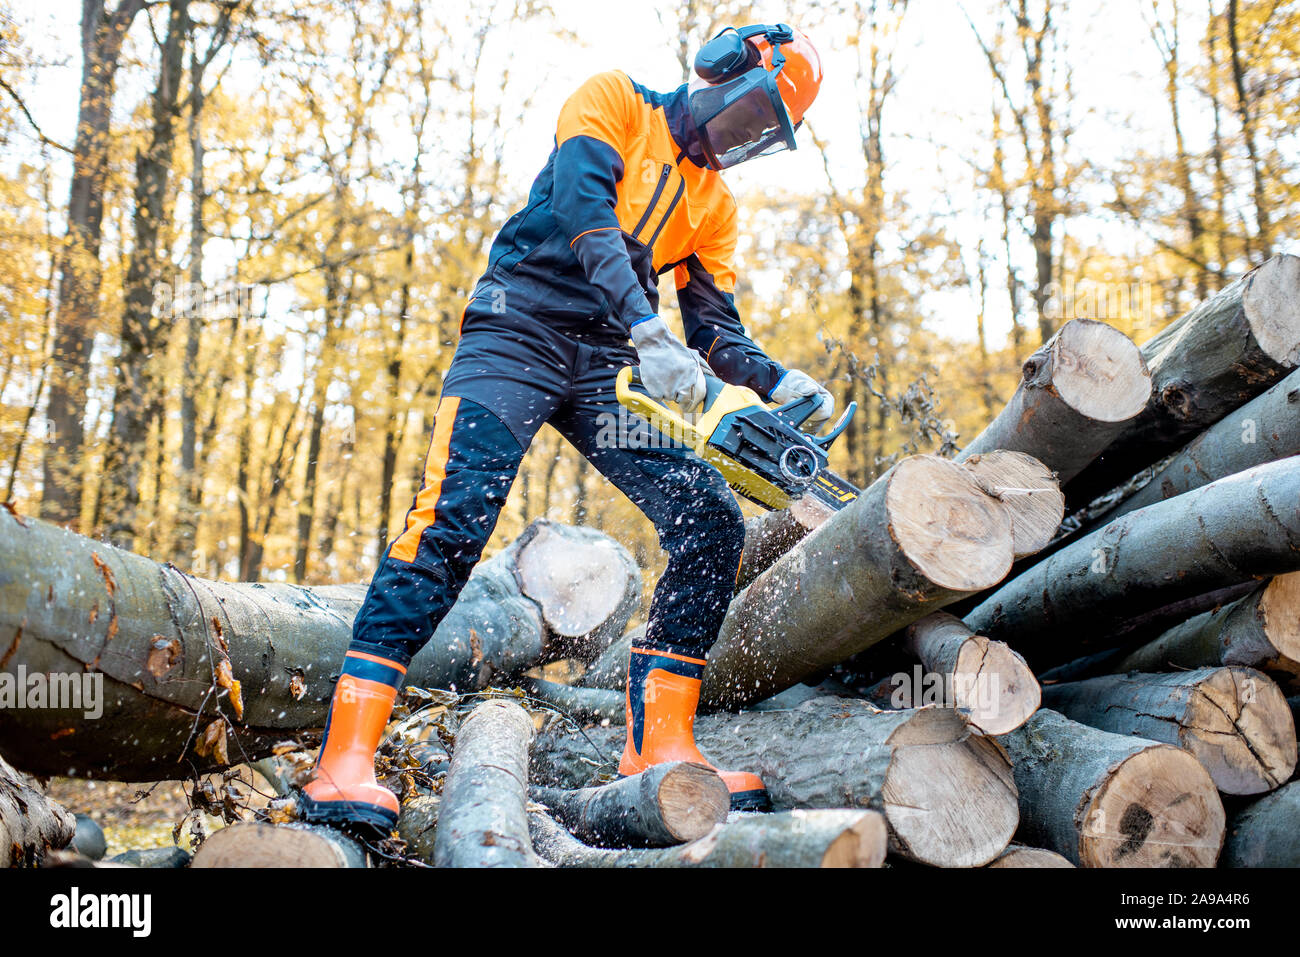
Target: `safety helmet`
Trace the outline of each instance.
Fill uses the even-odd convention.
[[[693,77],[688,88],[688,102],[708,165],[719,171],[756,156],[796,148],[794,133],[820,89],[822,74],[819,56],[807,36],[785,24],[761,24],[738,28],[725,28],[696,54]]]

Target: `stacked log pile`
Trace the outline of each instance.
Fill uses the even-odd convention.
[[[1023,380],[1004,410],[955,460],[919,454],[900,461],[838,513],[805,502],[750,522],[735,597],[706,667],[696,740],[714,762],[763,776],[774,805],[770,815],[729,814],[722,781],[705,765],[674,763],[619,781],[624,679],[640,573],[620,546],[598,533],[541,522],[482,568],[408,675],[412,686],[456,692],[400,708],[380,756],[380,774],[403,800],[396,834],[376,844],[292,824],[292,793],[274,813],[220,830],[202,846],[192,866],[417,863],[436,866],[675,867],[689,866],[1200,867],[1297,863],[1296,707],[1300,698],[1300,258],[1278,255],[1138,346],[1103,322],[1074,319],[1025,362]],[[142,780],[228,768],[298,746],[310,754],[361,589],[208,583],[16,515],[0,513],[0,674],[72,671],[104,675],[104,718],[97,724],[67,709],[0,710],[0,750],[21,770]],[[29,829],[31,846],[67,843],[54,808],[50,827]],[[0,824],[14,834],[29,821],[6,804],[0,775]],[[558,658],[577,663],[577,682],[537,670]]]

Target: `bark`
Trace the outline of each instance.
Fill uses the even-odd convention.
[[[886,853],[886,827],[880,813],[857,810],[796,810],[778,814],[746,815],[715,827],[709,834],[688,844],[667,848],[616,850],[591,848],[581,843],[540,810],[528,815],[534,841],[541,856],[555,866],[593,868],[623,867],[784,868],[830,867],[881,867]]]
[[[333,828],[300,824],[274,825],[261,822],[240,822],[216,831],[204,841],[188,866],[196,868],[365,868],[369,866],[366,852],[360,844]]]
[[[479,705],[460,725],[444,787],[436,831],[434,861],[438,867],[530,867],[538,863],[528,834],[527,801],[528,753],[534,730],[532,719],[517,703],[495,698]]]
[[[624,694],[618,691],[569,685],[528,676],[520,678],[520,687],[533,698],[560,711],[568,717],[579,722],[596,721],[623,723],[625,719]]]
[[[795,545],[834,514],[829,507],[809,496],[797,500],[787,509],[767,512],[746,521],[745,543],[736,585],[742,588],[747,586]]]
[[[1185,446],[1158,469],[1147,483],[1102,513],[1089,519],[1090,531],[1136,509],[1183,494],[1216,480],[1268,462],[1300,454],[1300,371],[1297,371],[1218,422]]]
[[[1053,851],[1013,844],[996,859],[987,866],[991,868],[1002,869],[1009,868],[1073,868],[1074,866],[1069,860]]]
[[[1009,753],[1020,800],[1020,841],[1057,852],[1082,867],[1213,867],[1222,846],[1225,820],[1222,802],[1207,772],[1190,754],[1170,745],[1097,730],[1072,721],[1051,710],[1042,709],[1022,728],[998,739]]]
[[[1131,422],[1098,459],[1066,486],[1068,508],[1080,507],[1181,445],[1281,379],[1300,362],[1300,257],[1282,254],[1267,261],[1165,328],[1142,346],[1141,352],[1151,373],[1153,390],[1147,408]]]
[[[0,679],[51,673],[72,677],[102,673],[102,718],[87,721],[85,708],[0,708],[0,748],[21,766],[36,773],[104,777],[135,781],[174,778],[269,756],[277,742],[323,725],[337,670],[351,637],[351,624],[367,589],[361,585],[306,588],[293,585],[209,582],[38,521],[0,511]],[[639,574],[620,583],[607,567],[622,548],[585,529],[570,536],[562,526],[530,527],[514,544],[478,566],[455,606],[408,668],[408,684],[475,691],[541,663],[585,651],[572,631],[599,642],[625,625],[626,593],[639,585]],[[584,593],[588,605],[575,608],[575,589],[558,569],[549,579],[520,581],[519,562],[552,562],[582,582],[615,582],[614,594]],[[601,613],[623,619],[593,626]]]
[[[192,855],[180,847],[174,846],[166,846],[154,848],[129,850],[108,859],[107,863],[144,868],[181,868],[188,867],[192,859]]]
[[[583,843],[604,847],[666,847],[700,839],[727,819],[731,795],[715,770],[700,764],[676,762],[654,766],[641,773],[600,786],[574,790],[534,787],[530,796],[545,807],[554,818]]]
[[[1165,632],[1156,640],[1133,651],[1113,665],[1113,671],[1157,671],[1234,665],[1282,673],[1292,679],[1300,678],[1300,573],[1291,573],[1272,578],[1258,585],[1246,596],[1190,618]]]
[[[1220,863],[1225,867],[1300,867],[1300,782],[1294,782],[1247,805],[1234,813],[1228,823],[1227,834]]]
[[[936,456],[920,455],[905,459],[736,596],[711,652],[704,679],[703,700],[709,706],[738,707],[767,697],[878,642],[904,626],[966,594],[990,587],[1007,574],[1013,555],[1011,510],[984,492],[970,471]]]
[[[1180,497],[1129,514],[1070,545],[1003,586],[964,618],[973,631],[1012,644],[1037,670],[1116,643],[1114,631],[1136,615],[1168,603],[1257,576],[1286,573],[1300,567],[1300,458],[1291,458],[1227,477]]]
[[[944,612],[937,612],[908,627],[902,644],[905,651],[920,660],[926,672],[943,677],[943,702],[965,711],[971,725],[987,734],[1004,734],[1020,726],[1039,708],[1040,685],[1022,657],[1001,642],[992,641],[970,631],[961,620]],[[920,689],[913,680],[910,695],[891,707],[913,707],[928,703],[920,700]],[[898,681],[886,678],[887,700],[900,690]]]
[[[1151,392],[1151,378],[1138,348],[1123,333],[1100,321],[1075,318],[1062,327],[1050,340],[1025,361],[1018,390],[995,420],[960,453],[958,460],[999,449],[1024,452],[1039,460],[1065,483],[1075,476],[1111,443],[1129,421],[1144,409]]]
[[[67,847],[74,837],[76,822],[73,814],[47,798],[37,786],[0,757],[0,867],[39,866],[47,852]]]
[[[1169,674],[1134,673],[1099,677],[1084,681],[1044,687],[1044,705],[1075,721],[1103,730],[1177,745],[1194,755],[1207,770],[1219,791],[1228,794],[1260,794],[1284,784],[1295,770],[1297,754],[1296,733],[1289,705],[1279,688],[1263,674],[1250,668],[1207,668]]]
[[[991,739],[973,735],[963,717],[955,710],[931,708],[907,711],[880,711],[858,700],[821,697],[788,711],[706,715],[696,720],[696,741],[707,758],[718,767],[755,772],[763,778],[775,809],[856,807],[882,811],[889,825],[891,852],[924,864],[959,867],[982,866],[1000,854],[1012,837],[1017,821],[1015,792],[1005,755]],[[594,728],[581,732],[543,731],[534,750],[534,774],[539,782],[569,788],[589,786],[614,766],[622,746],[623,728]]]

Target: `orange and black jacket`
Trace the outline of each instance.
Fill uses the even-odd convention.
[[[673,270],[687,341],[723,380],[750,387],[766,398],[785,371],[748,337],[735,307],[735,253],[738,235],[736,202],[716,171],[707,169],[687,106],[685,85],[666,95],[648,90],[613,70],[590,78],[564,105],[557,126],[554,148],[532,187],[527,205],[508,220],[493,243],[487,270],[475,290],[473,300],[488,301],[495,295],[519,312],[569,334],[627,339],[631,325],[658,312],[657,276]]]

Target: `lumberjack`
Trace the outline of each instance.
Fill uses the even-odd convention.
[[[625,776],[666,761],[706,762],[694,744],[693,725],[705,662],[735,588],[744,539],[742,515],[721,474],[684,449],[646,440],[644,421],[619,416],[615,387],[618,370],[635,363],[650,396],[692,409],[705,395],[703,368],[776,404],[816,395],[821,403],[804,424],[814,431],[833,414],[833,397],[806,374],[777,364],[748,337],[734,305],[737,207],[719,172],[754,157],[795,147],[794,133],[822,84],[820,57],[805,34],[782,24],[725,29],[697,53],[692,82],[662,95],[617,72],[600,73],[583,84],[560,111],[553,151],[533,184],[527,206],[509,219],[492,244],[488,265],[463,313],[460,341],[443,385],[422,484],[399,535],[383,556],[358,615],[327,720],[324,743],[302,801],[306,818],[314,822],[387,831],[397,821],[398,801],[375,779],[373,758],[407,665],[447,613],[482,553],[526,449],[547,421],[651,519],[670,561],[654,592],[644,640],[632,649],[626,692],[627,738],[619,770]],[[678,341],[658,314],[657,276],[673,270],[687,342]],[[764,784],[756,775],[723,771],[733,807],[756,809],[768,804]],[[627,422],[616,443],[596,439],[608,417]]]

